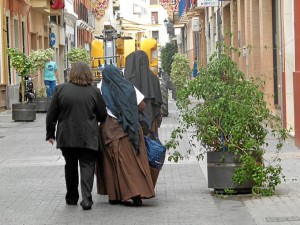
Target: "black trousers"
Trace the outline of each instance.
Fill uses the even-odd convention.
[[[88,202],[92,200],[91,192],[93,187],[95,167],[95,163],[97,155],[97,151],[92,150],[88,149],[76,148],[61,148],[61,150],[65,160],[65,177],[67,192],[65,198],[67,202],[77,202],[79,198],[78,186],[79,182],[78,167],[78,162],[79,160],[80,174],[80,180],[81,188],[82,200]]]

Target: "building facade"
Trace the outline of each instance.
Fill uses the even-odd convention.
[[[195,57],[203,67],[209,62],[209,58],[216,50],[217,41],[222,41],[227,45],[236,48],[240,53],[240,55],[232,53],[232,58],[236,62],[239,69],[242,70],[249,80],[251,77],[263,79],[265,83],[263,90],[267,104],[274,114],[281,116],[283,126],[290,130],[291,136],[295,137],[295,142],[296,146],[300,147],[300,90],[299,92],[300,82],[299,74],[300,66],[299,60],[300,54],[300,50],[298,38],[300,34],[299,22],[300,18],[297,13],[299,10],[300,5],[299,1],[281,0],[238,0],[222,1],[212,0],[208,1],[200,0],[182,0],[178,2],[179,9],[172,15],[179,52],[188,55],[191,65]]]
[[[44,0],[5,0],[1,2],[1,30],[3,31],[1,35],[2,39],[1,64],[1,71],[0,78],[3,89],[1,92],[1,99],[5,98],[0,107],[3,109],[10,109],[12,104],[19,101],[19,89],[20,77],[16,74],[15,70],[11,68],[8,57],[5,53],[7,47],[20,49],[24,54],[28,55],[32,50],[45,49],[51,47],[55,50],[55,59],[58,63],[59,67],[62,65],[61,60],[63,63],[64,41],[63,16],[62,12],[63,0],[55,0],[52,5],[50,1]],[[42,84],[43,80],[42,76],[40,73],[34,81],[36,85]],[[62,74],[63,69],[61,69],[59,74]]]

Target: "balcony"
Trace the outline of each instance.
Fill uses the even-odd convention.
[[[32,0],[30,1],[31,3],[32,8],[45,10],[50,9],[50,1],[48,0]]]
[[[50,6],[50,1],[48,0],[31,0],[30,2],[33,10],[36,10],[42,13],[50,16],[61,15],[62,10],[61,9],[57,10],[58,9],[52,9]]]

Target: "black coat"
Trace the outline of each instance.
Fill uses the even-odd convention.
[[[98,122],[101,122],[105,120],[107,115],[106,109],[106,105],[98,88],[94,86],[80,86],[70,83],[66,83],[56,86],[56,88],[49,107],[46,118],[46,140],[52,139],[56,139],[57,144],[57,148],[67,147],[88,148],[86,149],[98,150],[99,141],[98,140]],[[57,132],[56,129],[56,124],[57,126]]]

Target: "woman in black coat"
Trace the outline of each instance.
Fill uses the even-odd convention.
[[[72,66],[69,77],[69,83],[65,83],[57,86],[53,96],[47,113],[46,122],[46,140],[53,144],[56,139],[57,144],[57,148],[60,148],[65,159],[65,176],[67,191],[65,199],[68,205],[77,205],[79,197],[78,186],[79,181],[78,170],[78,160],[80,168],[80,176],[82,200],[80,204],[84,210],[90,210],[93,203],[91,194],[93,186],[95,165],[99,143],[98,138],[98,122],[103,122],[106,118],[107,114],[106,109],[106,105],[98,88],[93,85],[93,76],[87,64],[79,62]]]

